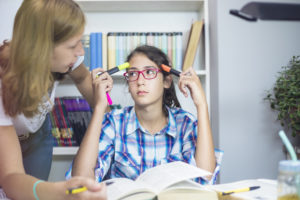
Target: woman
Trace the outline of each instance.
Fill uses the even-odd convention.
[[[181,74],[178,85],[181,92],[187,97],[188,95],[187,90],[189,90],[197,111],[197,118],[180,108],[180,105],[177,99],[172,78],[170,74],[162,70],[161,64],[169,65],[167,57],[161,50],[151,46],[142,46],[137,48],[128,56],[128,60],[130,67],[124,75],[128,83],[130,93],[134,101],[134,106],[126,107],[121,110],[115,110],[104,115],[106,105],[105,98],[105,92],[109,91],[113,84],[108,77],[107,73],[102,75],[98,78],[93,74],[94,83],[99,99],[95,104],[93,116],[74,162],[72,171],[68,171],[67,176],[85,176],[95,178],[100,182],[106,178],[126,177],[134,180],[144,171],[157,165],[178,160],[183,161],[214,173],[214,176],[217,174],[212,135],[209,121],[207,104],[204,92],[199,79],[194,70],[191,68]],[[207,182],[211,183],[210,180],[202,180],[202,183]]]
[[[85,20],[84,15],[78,5],[71,0],[24,0],[15,17],[12,40],[3,44],[0,49],[1,82],[0,87],[1,94],[0,109],[0,185],[10,199],[63,199],[74,198],[74,195],[66,195],[66,189],[83,185],[87,187],[87,191],[75,195],[79,199],[105,199],[105,187],[97,184],[92,180],[81,177],[76,177],[66,182],[49,183],[37,179],[47,180],[52,161],[52,143],[49,121],[45,120],[47,113],[52,109],[56,86],[65,74],[69,74],[85,98],[93,105],[93,92],[90,74],[82,63],[84,53],[81,42],[81,38],[84,30]],[[22,160],[22,155],[25,167],[24,171]],[[25,171],[32,175],[27,175]]]

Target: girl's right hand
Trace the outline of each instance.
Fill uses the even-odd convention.
[[[70,179],[64,182],[60,182],[57,184],[63,184],[63,187],[62,185],[58,185],[59,189],[63,189],[63,198],[58,199],[79,200],[83,199],[88,200],[106,200],[107,198],[106,189],[106,185],[103,183],[99,183],[92,179],[84,177],[82,177],[76,176],[78,177],[73,177]],[[66,191],[71,188],[76,188],[81,186],[85,186],[88,190],[75,194],[66,194]]]
[[[105,108],[107,107],[107,103],[106,92],[112,91],[111,90],[113,86],[113,80],[109,74],[105,72],[106,71],[100,68],[98,68],[93,70],[91,75],[92,75],[93,86],[94,96],[95,107],[99,105],[100,106]],[[102,73],[101,75],[97,75],[98,73]]]

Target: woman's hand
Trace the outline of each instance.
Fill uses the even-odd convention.
[[[93,70],[91,75],[92,75],[93,90],[94,96],[95,107],[100,106],[106,108],[107,104],[106,92],[112,91],[111,90],[113,86],[113,80],[109,74],[105,72],[106,71],[100,68],[98,68]],[[98,73],[102,73],[101,75],[97,75]]]
[[[63,182],[58,182],[56,187],[60,188],[61,192],[63,192],[64,197],[59,199],[79,200],[81,199],[94,200],[107,200],[106,187],[105,183],[99,183],[90,178],[80,177],[77,176],[72,178],[67,181]],[[81,186],[85,186],[88,190],[75,194],[66,194],[66,190],[70,188],[76,188]]]
[[[196,73],[192,67],[190,67],[185,71],[180,74],[179,82],[178,83],[178,87],[185,97],[188,97],[188,90],[189,90],[194,103],[197,108],[199,108],[199,106],[207,106],[206,97],[199,78]]]

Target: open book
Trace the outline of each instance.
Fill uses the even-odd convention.
[[[218,200],[217,194],[214,190],[206,188],[195,182],[189,179],[200,177],[203,177],[211,175],[211,173],[180,161],[175,161],[177,162],[173,162],[161,165],[155,167],[147,170],[140,175],[135,181],[125,178],[116,178],[105,181],[107,185],[107,194],[109,200],[117,200],[121,199],[132,200],[150,199],[167,200],[178,200],[187,199],[191,200],[195,199]]]

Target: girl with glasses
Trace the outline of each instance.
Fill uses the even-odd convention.
[[[127,107],[104,114],[107,104],[105,100],[105,92],[110,91],[112,87],[112,82],[104,76],[97,79],[93,71],[93,83],[99,98],[96,102],[95,108],[92,119],[73,164],[73,168],[67,172],[67,177],[80,175],[95,178],[100,182],[106,178],[126,177],[134,180],[143,172],[148,169],[164,163],[176,161],[182,161],[206,170],[211,172],[215,175],[216,162],[214,152],[214,148],[208,113],[208,108],[204,92],[199,79],[192,67],[179,76],[178,86],[181,92],[188,98],[188,89],[197,110],[197,117],[180,108],[180,104],[176,96],[175,89],[171,74],[164,71],[161,67],[162,64],[170,66],[167,56],[162,51],[155,47],[149,46],[139,46],[128,57],[127,61],[129,62],[130,66],[124,74],[128,84],[129,91],[134,101],[134,106]],[[202,183],[211,181],[201,179]]]

